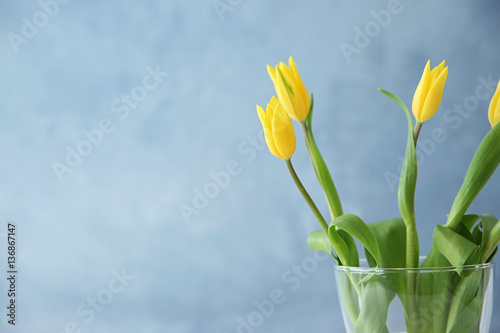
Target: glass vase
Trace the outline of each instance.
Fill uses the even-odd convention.
[[[423,268],[408,269],[404,268],[366,268],[366,261],[358,267],[335,266],[336,274],[337,288],[346,330],[349,333],[487,333],[489,330],[493,307],[493,263],[455,267]]]

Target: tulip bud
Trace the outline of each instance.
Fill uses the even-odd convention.
[[[271,153],[275,156],[284,160],[289,160],[295,151],[296,147],[296,139],[294,129],[291,121],[285,110],[276,97],[273,96],[267,107],[265,113],[261,106],[257,105],[257,110],[259,118],[262,124],[267,145]]]
[[[268,65],[267,68],[269,75],[273,82],[275,87],[276,93],[280,102],[290,117],[291,118],[299,122],[303,122],[306,118],[309,112],[310,106],[310,98],[307,90],[305,87],[299,74],[295,63],[292,57],[290,57],[288,68],[282,61],[274,68]]]
[[[431,70],[430,69],[430,59],[426,65],[419,83],[416,89],[413,100],[412,109],[414,115],[417,121],[424,122],[431,118],[436,112],[440,105],[444,88],[448,73],[448,67],[445,67],[445,60],[438,66]]]

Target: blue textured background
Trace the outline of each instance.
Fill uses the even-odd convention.
[[[397,174],[406,139],[406,120],[401,110],[377,90],[378,86],[396,93],[409,105],[427,58],[435,66],[445,58],[450,71],[439,113],[423,127],[420,140],[429,140],[436,129],[446,135],[442,142],[430,142],[421,153],[416,206],[422,253],[428,252],[434,225],[443,223],[476,148],[488,129],[487,112],[491,91],[482,82],[500,79],[499,1],[335,1],[107,1],[23,1],[0,1],[0,207],[1,277],[5,272],[5,236],[8,220],[16,223],[18,232],[18,322],[14,328],[6,324],[6,283],[0,283],[1,332],[214,332],[342,332],[342,320],[336,294],[332,260],[313,256],[306,243],[306,236],[318,226],[287,173],[284,163],[272,156],[262,144],[255,104],[265,105],[275,91],[265,67],[294,57],[307,88],[315,94],[314,130],[317,142],[333,175],[346,212],[357,213],[369,223],[399,215],[394,182],[388,181]],[[298,132],[298,148],[293,160],[304,183],[324,213],[327,209]],[[500,216],[500,176],[498,170],[469,211]],[[280,303],[258,315],[259,303],[276,297]],[[379,25],[372,13],[392,9],[391,17]],[[372,29],[370,40],[355,40],[357,29]],[[348,44],[360,47],[347,57],[340,48]],[[69,151],[80,149],[86,156],[68,158]],[[491,332],[500,332],[500,319],[495,316]],[[496,300],[500,299],[500,280],[497,276]],[[93,133],[94,144],[90,144],[84,133]],[[157,70],[156,81],[147,75]],[[229,177],[221,176],[229,168]]]

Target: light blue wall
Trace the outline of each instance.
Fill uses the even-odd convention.
[[[430,143],[420,162],[416,206],[422,253],[428,252],[434,225],[443,223],[477,145],[489,128],[487,112],[491,92],[480,87],[484,79],[498,82],[500,75],[499,3],[495,1],[284,1],[207,0],[203,1],[30,1],[0,1],[0,209],[1,275],[5,274],[5,236],[8,220],[16,223],[18,242],[18,323],[13,330],[1,309],[1,332],[122,332],[226,333],[245,332],[240,321],[257,320],[258,304],[273,297],[280,301],[252,332],[342,332],[341,317],[335,287],[332,258],[315,257],[304,240],[318,225],[291,181],[283,162],[273,157],[260,141],[261,129],[254,106],[266,104],[275,91],[265,69],[293,55],[306,86],[315,95],[314,135],[336,182],[346,212],[356,213],[370,223],[399,215],[395,190],[385,176],[397,174],[406,139],[406,120],[401,110],[377,90],[378,86],[398,94],[409,105],[427,59],[435,66],[445,58],[450,71],[439,113],[423,127],[420,140],[429,142],[435,129],[445,132],[445,142]],[[305,151],[301,134],[298,130],[298,150],[292,159],[302,179],[323,212],[327,210]],[[500,176],[497,171],[469,211],[500,216]],[[356,39],[357,30],[368,28],[373,36],[367,41]],[[390,9],[392,16],[377,24],[374,13]],[[340,46],[357,46],[356,52],[346,56]],[[0,295],[2,310],[7,301],[4,280]],[[495,316],[491,332],[500,331],[500,320]],[[305,266],[311,273],[297,276],[296,268]],[[199,191],[214,191],[203,201]],[[79,158],[71,150],[87,155]]]

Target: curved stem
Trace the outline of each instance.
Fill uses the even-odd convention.
[[[414,222],[413,224],[406,225],[406,240],[407,244],[406,251],[407,251],[406,256],[406,268],[414,268],[418,267],[419,254],[419,247],[416,227]]]
[[[316,145],[310,126],[306,122],[302,122],[301,124],[304,134],[306,145],[308,149],[311,161],[317,177],[324,193],[326,197],[330,214],[332,220],[336,217],[343,215],[343,211],[339,196],[329,172]],[[324,175],[321,173],[323,168]]]
[[[406,302],[406,311],[408,315],[408,332],[416,332],[414,329],[417,324],[416,321],[415,313],[418,313],[416,309],[416,275],[413,271],[409,271],[407,277]],[[419,250],[418,238],[415,223],[406,225],[406,240],[407,244],[406,251],[406,268],[414,268],[418,267],[419,263],[418,262],[419,258],[418,254]]]
[[[290,159],[285,160],[286,164],[291,175],[297,187],[312,211],[316,218],[319,222],[323,230],[330,240],[328,229],[328,225],[324,218],[305,188],[299,178],[294,169]]]
[[[417,121],[414,128],[414,141],[416,147],[417,143],[419,135],[423,122]]]

